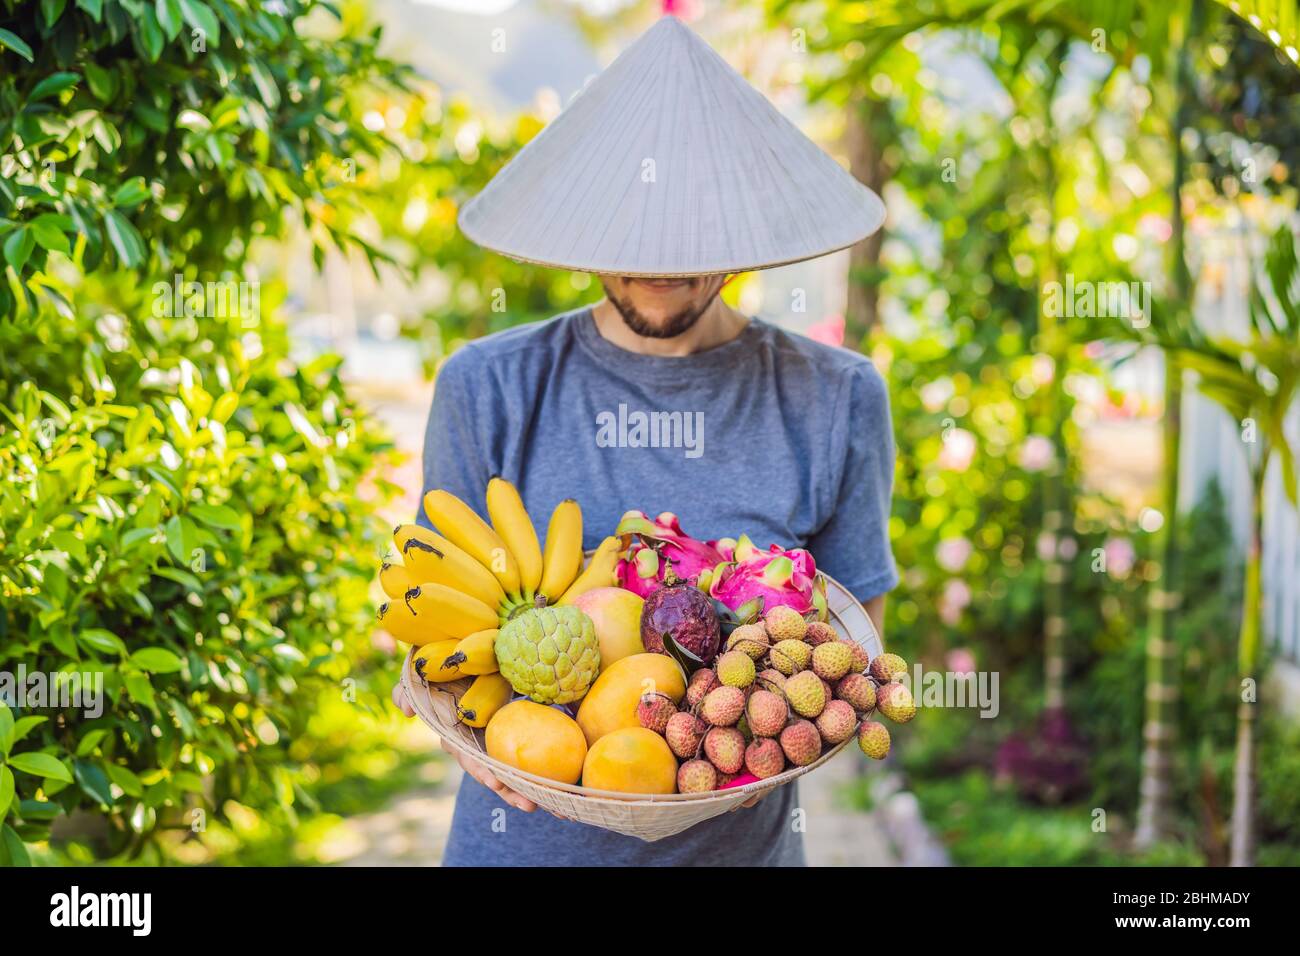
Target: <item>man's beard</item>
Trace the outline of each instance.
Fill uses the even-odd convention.
[[[622,318],[626,326],[637,335],[648,338],[667,339],[681,335],[693,327],[712,302],[712,298],[698,305],[692,306],[671,316],[661,324],[652,323],[635,308],[630,302],[621,300],[605,284],[605,293]]]

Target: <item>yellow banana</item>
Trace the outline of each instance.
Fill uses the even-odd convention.
[[[416,651],[412,661],[412,666],[419,677],[430,683],[448,682],[465,676],[457,667],[441,667],[442,663],[453,650],[458,641],[454,639],[436,641],[421,647]]]
[[[388,597],[395,600],[401,599],[407,591],[417,583],[411,576],[406,568],[400,563],[385,561],[380,566],[379,579],[381,586]]]
[[[566,499],[555,507],[548,526],[543,563],[543,572],[539,590],[551,604],[557,601],[572,584],[582,566],[583,559],[582,536],[582,517],[580,507],[574,499]]]
[[[493,529],[498,533],[517,562],[523,596],[529,598],[535,593],[541,580],[543,564],[541,550],[534,526],[514,485],[503,478],[495,477],[489,481],[486,493],[486,504]]]
[[[514,691],[508,680],[496,673],[476,677],[473,683],[457,702],[457,715],[460,722],[472,727],[484,728],[491,719],[510,699]]]
[[[495,608],[505,602],[505,593],[494,575],[463,550],[444,537],[420,526],[411,524],[398,526],[394,533],[394,539],[412,581],[411,586],[430,582],[440,584],[462,592]]]
[[[403,600],[418,620],[427,620],[444,633],[459,640],[475,632],[496,627],[498,623],[498,616],[495,610],[477,599],[441,584],[425,583],[409,590]]]
[[[616,568],[621,549],[621,538],[611,536],[604,539],[597,548],[586,568],[579,575],[556,603],[560,605],[572,604],[575,599],[588,591],[602,587],[614,586],[617,582],[616,577]]]
[[[382,627],[397,640],[410,645],[421,646],[436,641],[450,638],[435,622],[432,618],[417,620],[413,612],[402,599],[390,602],[386,602],[379,607],[377,617]]]
[[[444,663],[459,668],[462,673],[477,676],[492,673],[499,670],[493,646],[499,629],[493,628],[475,632],[461,640],[453,652]]]
[[[449,492],[437,488],[424,496],[424,508],[431,522],[448,539],[466,552],[494,575],[507,595],[518,595],[520,591],[519,565],[501,537],[464,502]]]

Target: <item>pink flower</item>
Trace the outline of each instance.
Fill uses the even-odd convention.
[[[956,537],[942,540],[936,548],[936,559],[938,563],[945,571],[954,574],[962,570],[974,549],[971,543],[966,537]]]
[[[970,604],[972,595],[970,587],[964,580],[957,578],[947,580],[938,602],[940,620],[946,625],[955,626],[959,623],[962,613]]]
[[[1118,580],[1126,577],[1132,570],[1136,562],[1136,551],[1134,546],[1128,538],[1120,537],[1111,537],[1106,540],[1103,547],[1103,555],[1105,562],[1105,569],[1110,576]]]
[[[1039,472],[1049,467],[1055,461],[1055,451],[1050,439],[1041,435],[1030,435],[1025,440],[1020,449],[1020,464],[1026,471]]]
[[[1031,363],[1031,376],[1036,385],[1043,386],[1051,383],[1055,375],[1055,361],[1050,355],[1039,353],[1033,356]]]
[[[974,673],[976,666],[976,661],[973,651],[968,648],[953,648],[946,656],[946,667],[949,672],[962,675]]]
[[[1051,532],[1042,532],[1038,537],[1036,543],[1036,552],[1039,560],[1046,561],[1053,559],[1055,557],[1057,548],[1057,538],[1055,534]]]
[[[1168,219],[1155,213],[1148,213],[1139,220],[1137,230],[1139,234],[1162,243],[1168,241],[1172,235],[1172,225]]]
[[[943,447],[938,457],[938,465],[945,470],[963,472],[969,468],[977,447],[975,436],[970,432],[961,428],[953,428],[945,433],[943,440]]]
[[[845,330],[845,320],[842,314],[834,314],[806,329],[807,336],[815,341],[832,346],[842,346],[844,342]]]
[[[951,379],[944,377],[926,383],[920,390],[920,397],[924,408],[931,413],[936,412],[943,408],[955,391]]]

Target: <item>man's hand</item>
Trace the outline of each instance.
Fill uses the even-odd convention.
[[[507,804],[525,812],[532,812],[537,809],[537,805],[522,795],[510,789],[496,777],[484,763],[464,755],[452,749],[443,739],[441,745],[442,749],[453,757],[464,771],[484,786],[493,791]],[[393,687],[392,699],[395,706],[407,717],[414,717],[415,711],[403,687],[400,682]]]

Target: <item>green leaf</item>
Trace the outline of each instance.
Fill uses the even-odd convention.
[[[74,771],[76,780],[82,791],[99,803],[111,807],[114,802],[108,777],[98,765],[89,760],[78,759],[74,761]]]
[[[5,241],[3,246],[4,258],[14,268],[15,272],[21,272],[35,246],[35,238],[31,230],[26,227],[22,226],[12,232]]]
[[[108,733],[107,729],[101,728],[95,728],[86,733],[78,743],[75,753],[79,757],[84,757],[94,752],[94,750]]]
[[[136,23],[136,28],[146,59],[151,63],[157,62],[161,55],[166,41],[164,33],[157,19],[153,10],[145,8]]]
[[[12,768],[31,775],[71,783],[73,778],[65,765],[52,755],[40,752],[29,752],[10,756],[7,762]]]
[[[241,515],[235,510],[225,505],[215,505],[204,503],[200,503],[192,506],[188,511],[198,520],[210,526],[225,530],[237,531],[241,529]]]
[[[184,665],[183,660],[171,650],[161,647],[151,647],[138,650],[131,654],[129,660],[135,666],[144,671],[160,674],[168,674],[180,671]]]
[[[113,784],[117,785],[127,796],[140,797],[143,793],[143,784],[138,776],[126,767],[115,764],[106,764],[104,768]]]
[[[34,62],[34,57],[31,48],[20,38],[8,30],[0,28],[0,49],[9,49],[30,62]]]
[[[165,526],[165,535],[168,549],[175,561],[184,567],[188,567],[192,559],[193,553],[198,543],[196,530],[192,522],[180,515],[169,518]]]
[[[113,202],[115,206],[124,208],[135,206],[149,198],[150,192],[143,177],[137,176],[121,184],[113,195]]]
[[[10,751],[16,738],[13,713],[7,704],[0,702],[0,755],[7,755]]]
[[[201,593],[205,590],[202,582],[194,575],[181,569],[166,567],[155,568],[153,574],[175,582],[195,593]]]
[[[48,214],[36,218],[28,224],[36,243],[46,250],[55,251],[65,254],[70,254],[70,246],[67,236],[60,227],[58,221],[60,217]]]
[[[128,693],[132,700],[147,707],[151,710],[156,710],[156,704],[152,685],[147,675],[135,673],[123,675],[123,681]]]
[[[117,84],[115,73],[91,62],[87,62],[83,68],[88,85],[93,95],[102,102],[109,102],[116,92]]]
[[[109,210],[104,213],[104,221],[109,239],[123,265],[128,268],[135,268],[144,262],[146,253],[144,242],[135,227],[123,216],[115,210]]]
[[[6,766],[0,766],[0,821],[5,818],[15,792],[15,782],[12,771]]]
[[[97,23],[102,22],[102,4],[103,0],[76,0],[76,6],[89,14]]]
[[[122,639],[112,632],[102,628],[89,628],[78,632],[77,637],[78,641],[92,650],[108,654],[125,654],[127,650],[126,646]],[[151,534],[153,529],[148,529]]]
[[[262,63],[255,59],[250,59],[248,67],[263,103],[268,109],[274,110],[280,105],[280,94],[273,76],[268,68]]]
[[[54,25],[62,14],[66,6],[66,0],[41,0],[41,8],[44,19],[45,25],[49,27]]]
[[[31,862],[24,843],[18,833],[9,824],[4,824],[0,834],[0,844],[3,848],[3,853],[6,858],[7,865],[18,867],[29,867]]]
[[[74,72],[57,72],[42,79],[33,89],[28,98],[28,102],[34,102],[49,96],[54,96],[74,86],[81,79],[80,75]]]
[[[208,5],[198,0],[178,0],[183,20],[204,34],[207,43],[210,47],[214,47],[220,42],[220,26],[217,17]]]
[[[183,16],[179,0],[155,0],[155,13],[159,23],[169,40],[175,40],[181,29],[183,21]]]
[[[15,743],[22,740],[29,734],[31,730],[47,721],[49,717],[29,715],[21,718],[15,722],[13,739]]]

